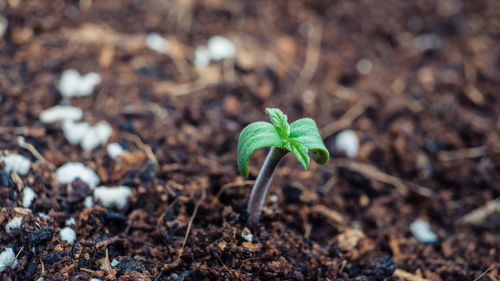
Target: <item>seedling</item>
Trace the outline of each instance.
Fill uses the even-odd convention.
[[[258,175],[252,190],[247,207],[250,222],[257,223],[259,219],[264,201],[275,169],[280,161],[288,152],[292,152],[304,169],[308,169],[310,162],[308,151],[310,151],[312,157],[318,164],[323,165],[327,163],[329,159],[329,153],[324,144],[320,135],[315,121],[309,118],[300,119],[289,125],[287,117],[280,109],[274,108],[267,108],[266,112],[270,117],[272,123],[261,121],[250,124],[243,129],[239,138],[237,155],[239,172],[244,178],[248,177],[248,161],[251,154],[256,150],[263,147],[271,147],[267,157]]]

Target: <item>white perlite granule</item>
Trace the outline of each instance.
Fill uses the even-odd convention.
[[[203,45],[198,46],[195,51],[194,56],[194,62],[195,66],[203,68],[207,67],[211,61],[218,61],[218,60],[234,58],[236,55],[236,46],[228,39],[222,36],[212,36],[207,42],[207,46]]]
[[[13,270],[15,268],[17,264],[17,260],[15,256],[15,254],[12,248],[7,248],[1,253],[0,254],[0,272],[3,272],[6,268],[10,266]]]
[[[168,51],[169,47],[169,42],[159,34],[157,33],[150,33],[146,38],[146,46],[151,49],[157,52],[161,53],[165,53]]]
[[[4,162],[5,166],[4,170],[8,173],[12,171],[16,172],[18,174],[23,175],[27,174],[30,168],[31,162],[29,159],[21,155],[17,154],[8,154],[10,155],[0,157],[0,162]]]
[[[115,207],[120,209],[126,206],[128,196],[131,194],[130,188],[126,186],[121,186],[111,187],[101,186],[94,189],[94,197],[100,200],[103,205],[107,207]]]
[[[93,204],[93,198],[92,196],[89,196],[85,197],[85,198],[83,203],[85,208],[92,208]]]
[[[60,230],[60,237],[62,241],[66,241],[68,244],[68,245],[72,245],[76,239],[76,233],[72,228],[68,227],[65,227]]]
[[[70,218],[65,221],[65,225],[67,226],[71,225],[75,225],[76,223],[75,219],[71,217],[72,218]]]
[[[99,144],[107,142],[112,133],[112,129],[108,122],[104,121],[98,122],[95,126],[91,126],[88,122],[80,122],[76,123],[71,121],[66,121],[63,123],[62,130],[64,135],[68,142],[72,144],[76,144],[80,143],[81,147],[86,151],[90,151],[97,147]]]
[[[106,143],[111,135],[112,133],[112,129],[110,125],[105,121],[100,121],[96,125],[86,132],[83,138],[80,143],[82,148],[86,151],[90,151],[96,147],[101,143]]]
[[[93,91],[95,86],[101,82],[101,77],[99,74],[91,72],[84,75],[80,75],[78,71],[74,69],[68,69],[70,70],[65,70],[62,74],[60,81],[58,85],[58,89],[63,97],[67,98],[76,97],[89,96]]]
[[[96,173],[91,169],[79,162],[69,162],[57,168],[56,175],[57,178],[60,183],[71,183],[74,179],[79,178],[84,182],[92,189],[98,185],[100,180]]]
[[[25,187],[23,191],[23,199],[22,203],[24,208],[29,208],[35,198],[35,194],[36,195],[32,188],[28,187]]]
[[[345,151],[346,155],[350,158],[354,158],[357,154],[359,146],[359,141],[357,136],[355,132],[351,130],[344,130],[337,135],[335,141],[335,146],[338,151]]]
[[[107,150],[108,154],[111,158],[116,159],[116,158],[124,153],[124,149],[122,148],[120,144],[116,143],[109,143],[107,147]]]
[[[7,233],[9,233],[16,229],[19,229],[21,226],[22,221],[22,217],[15,217],[9,221],[5,226],[5,229]]]
[[[76,144],[80,143],[87,133],[91,128],[90,124],[86,122],[80,122],[76,123],[72,121],[68,120],[63,123],[62,128],[63,133],[68,142],[72,144]]]
[[[252,242],[253,238],[253,234],[248,230],[250,229],[244,228],[241,234],[242,238],[247,241],[250,242]]]
[[[209,50],[206,46],[202,45],[203,46],[198,46],[196,50],[195,49],[194,60],[194,65],[201,68],[207,67],[210,63],[211,58],[211,54]]]
[[[208,40],[207,45],[210,52],[211,56],[212,59],[217,61],[218,60],[230,58],[234,58],[236,54],[236,48],[234,44],[228,39],[224,37],[220,36],[213,36]]]
[[[80,108],[71,106],[58,105],[53,107],[52,107],[45,110],[40,113],[39,118],[43,123],[54,123],[58,121],[80,121],[83,116],[83,112]]]
[[[410,229],[413,235],[422,243],[433,243],[437,242],[437,238],[436,234],[433,233],[428,222],[427,222],[423,220],[419,219],[410,224]]]

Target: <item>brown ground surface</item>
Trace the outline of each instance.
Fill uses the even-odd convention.
[[[34,161],[27,176],[2,174],[0,190],[0,251],[10,246],[18,256],[18,265],[1,273],[0,280],[88,280],[92,277],[109,280],[500,280],[500,212],[483,213],[470,224],[461,220],[466,214],[500,197],[500,2],[496,0],[384,1],[224,1],[19,1],[0,1],[0,12],[8,21],[8,28],[0,44],[0,147],[3,154],[18,152]],[[281,163],[272,186],[265,207],[260,226],[247,226],[245,207],[252,186],[237,174],[236,147],[240,129],[253,121],[266,120],[265,107],[280,107],[292,120],[310,116],[317,121],[333,158],[327,166],[314,165],[306,172],[290,155]],[[40,112],[63,101],[56,87],[62,71],[71,68],[101,74],[103,80],[91,96],[71,99],[70,103],[83,109],[85,122],[108,121],[114,129],[110,141],[120,142],[130,153],[128,161],[115,161],[108,156],[104,145],[88,153],[66,141],[58,124],[47,125],[38,121]],[[124,210],[105,208],[97,200],[91,209],[83,208],[83,198],[90,192],[77,181],[82,194],[68,194],[66,186],[55,181],[55,168],[69,161],[80,161],[97,171],[103,185],[129,185],[133,191]],[[207,69],[197,69],[192,65],[194,49],[214,34],[229,37],[238,47],[237,59],[211,64]],[[334,151],[335,134],[348,127],[356,131],[361,143],[357,158],[351,160]],[[409,230],[410,223],[419,218],[427,220],[439,238],[436,244],[420,244]],[[149,31],[164,34],[172,46],[168,56],[145,48],[144,40]],[[61,242],[58,232],[68,218],[76,218],[77,241],[73,247]],[[31,209],[22,209],[22,186],[31,186],[37,194]],[[254,179],[267,152],[258,150],[250,160],[250,180]],[[20,135],[49,161],[43,164],[16,142]],[[13,217],[23,215],[22,228],[7,234],[3,227]],[[369,73],[361,74],[356,67],[363,58],[372,64]],[[245,241],[240,235],[246,226],[254,234],[252,242]],[[113,259],[121,261],[117,267],[109,266]],[[39,217],[39,211],[48,214],[48,218]]]

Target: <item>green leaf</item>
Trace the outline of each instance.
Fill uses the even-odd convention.
[[[248,161],[251,154],[256,150],[263,147],[271,147],[271,146],[283,148],[283,141],[274,126],[268,122],[255,122],[245,127],[242,131],[239,138],[237,151],[238,167],[240,173],[244,178],[248,177]]]
[[[287,119],[287,115],[284,114],[280,109],[276,108],[266,108],[266,113],[269,114],[271,121],[278,132],[278,133],[283,140],[287,140],[289,136],[290,132],[290,126]]]
[[[290,125],[290,138],[301,141],[311,152],[311,156],[318,164],[322,165],[326,164],[329,160],[329,153],[325,146],[321,137],[315,121],[309,118],[305,118],[297,120]]]
[[[298,161],[302,166],[305,170],[309,168],[310,161],[308,153],[308,149],[305,144],[301,141],[296,139],[290,139],[289,141],[291,148],[291,152],[294,154]]]

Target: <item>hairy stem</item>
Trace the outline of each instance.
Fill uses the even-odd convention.
[[[288,151],[277,147],[271,147],[267,157],[261,169],[253,187],[247,207],[249,215],[249,219],[251,223],[258,223],[261,213],[261,212],[272,177],[275,169],[282,158]]]

